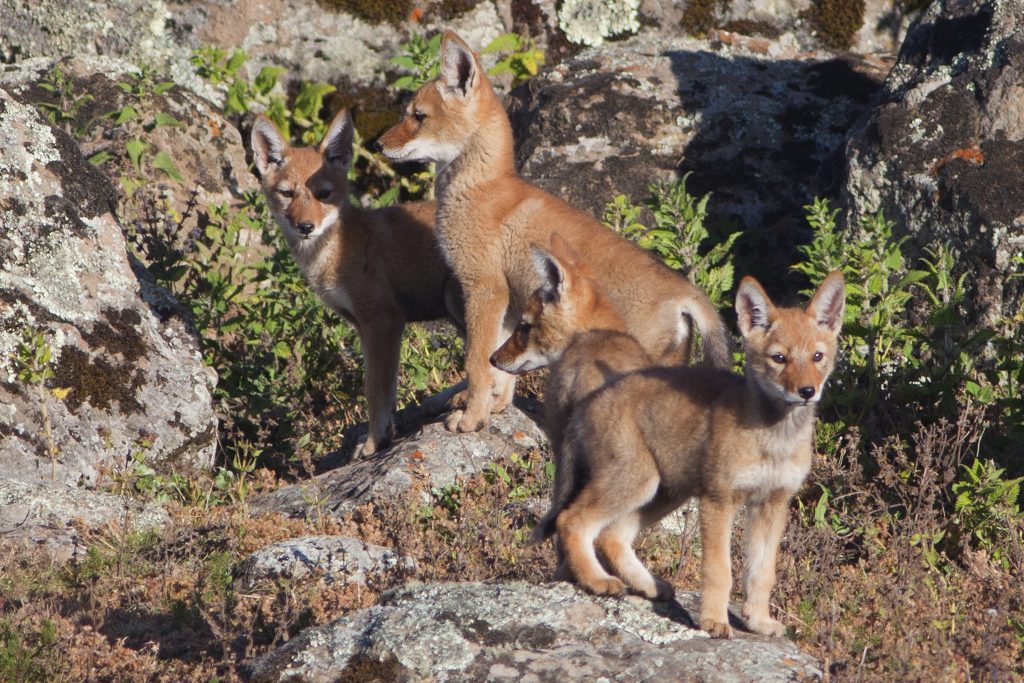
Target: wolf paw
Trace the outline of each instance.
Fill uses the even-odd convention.
[[[747,618],[747,625],[750,630],[757,633],[774,637],[779,637],[785,634],[785,626],[780,622],[774,619],[769,618],[757,619],[753,619]]]
[[[610,577],[589,581],[583,586],[595,595],[620,596],[625,595],[627,591],[626,585],[620,580],[614,577]]]
[[[449,414],[445,421],[445,426],[448,431],[462,433],[474,432],[482,429],[487,423],[487,419],[473,419],[467,416],[465,412],[461,410],[456,410]]]
[[[707,631],[711,638],[726,639],[731,638],[733,634],[732,629],[728,624],[707,618],[701,618],[701,629]]]

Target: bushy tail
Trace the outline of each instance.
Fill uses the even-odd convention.
[[[703,352],[703,364],[713,367],[727,369],[732,369],[732,344],[730,334],[722,318],[714,308],[709,299],[702,295],[699,299],[686,301],[683,305],[683,313],[693,321],[701,335]]]
[[[540,543],[554,535],[556,531],[557,517],[575,495],[581,482],[577,468],[577,459],[572,439],[562,434],[562,444],[552,444],[555,456],[555,479],[551,505],[549,509],[534,528],[531,537],[531,543]]]

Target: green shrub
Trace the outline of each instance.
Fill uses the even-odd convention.
[[[726,298],[734,285],[734,267],[732,261],[732,249],[740,233],[733,233],[716,243],[705,225],[706,209],[710,194],[698,199],[686,190],[687,175],[678,180],[657,182],[649,186],[650,195],[645,204],[654,216],[654,228],[649,228],[641,222],[643,208],[632,204],[623,194],[615,197],[606,209],[604,217],[605,225],[658,255],[671,268],[687,272],[691,280],[707,293],[713,304],[719,307],[728,305]]]

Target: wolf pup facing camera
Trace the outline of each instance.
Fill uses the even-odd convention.
[[[640,529],[650,526],[693,496],[698,496],[702,550],[701,627],[715,637],[731,637],[727,608],[732,583],[730,541],[734,518],[741,505],[747,508],[744,616],[751,631],[778,636],[785,628],[769,614],[769,598],[775,582],[776,557],[792,498],[811,468],[817,402],[835,362],[845,303],[844,280],[837,270],[828,275],[805,308],[776,308],[754,278],[745,277],[738,288],[735,306],[747,356],[745,378],[707,367],[653,368],[622,376],[574,414],[564,437],[565,453],[576,481],[564,483],[572,494],[556,500],[550,512],[569,574],[590,591],[599,594],[622,594],[628,589],[651,598],[670,598],[673,587],[650,574],[633,552],[632,542]],[[595,544],[614,575],[608,573],[595,555]]]
[[[730,363],[728,334],[717,312],[702,291],[647,252],[603,226],[600,222],[520,178],[514,166],[513,138],[508,116],[473,52],[457,35],[446,31],[441,42],[439,77],[419,88],[399,122],[377,141],[385,155],[397,161],[419,160],[437,162],[438,234],[446,259],[464,289],[467,339],[466,366],[468,385],[465,410],[451,413],[445,423],[449,429],[464,432],[482,429],[492,412],[501,412],[511,399],[515,378],[491,366],[489,356],[510,333],[528,299],[541,283],[532,262],[530,244],[546,244],[555,228],[591,267],[596,277],[624,317],[627,329],[653,358],[663,362],[687,361],[693,338],[692,323],[701,331],[707,361],[723,367]]]
[[[406,323],[450,317],[458,323],[461,318],[461,293],[440,253],[434,230],[435,203],[418,202],[372,210],[357,208],[349,202],[348,170],[352,160],[353,124],[347,109],[336,114],[319,148],[291,147],[274,124],[263,115],[256,120],[251,135],[253,155],[270,208],[305,279],[322,301],[356,327],[365,357],[364,381],[369,415],[369,434],[356,455],[370,455],[385,446],[393,436],[401,337]]]

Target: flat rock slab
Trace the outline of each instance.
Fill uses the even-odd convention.
[[[59,563],[68,560],[85,551],[80,538],[79,527],[97,528],[109,523],[138,529],[158,528],[167,524],[170,518],[162,507],[113,494],[51,483],[5,477],[0,479],[0,539],[42,547]]]
[[[252,672],[254,682],[281,681],[315,683],[343,680],[430,681],[697,681],[731,682],[820,680],[820,665],[788,640],[743,634],[731,640],[714,640],[693,627],[697,603],[694,594],[682,594],[672,602],[655,603],[639,598],[595,598],[570,585],[452,583],[444,584],[412,584],[385,595],[380,604],[305,631],[283,647],[258,660]]]
[[[236,581],[246,588],[252,588],[262,581],[280,578],[301,580],[317,578],[327,584],[365,584],[369,575],[386,572],[400,566],[410,569],[415,569],[415,562],[401,557],[390,548],[368,543],[351,537],[322,535],[294,538],[262,548],[248,556],[238,567]]]
[[[298,484],[281,488],[252,499],[250,508],[254,514],[277,512],[291,516],[330,514],[344,514],[365,503],[400,497],[420,478],[425,478],[430,487],[450,485],[457,477],[475,475],[488,463],[515,452],[539,447],[546,442],[541,429],[527,413],[511,405],[502,415],[492,416],[491,425],[478,433],[458,434],[447,431],[441,421],[424,425],[421,431],[390,448],[357,460]]]

